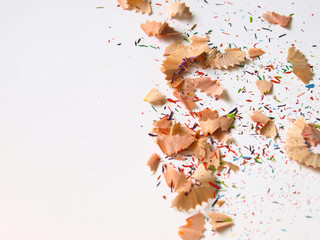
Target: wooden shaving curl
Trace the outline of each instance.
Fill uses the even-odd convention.
[[[220,213],[213,212],[209,212],[208,215],[210,219],[210,222],[208,222],[212,225],[212,229],[216,231],[220,231],[225,229],[225,228],[229,227],[234,224],[233,223],[232,219],[230,216]]]
[[[250,117],[252,121],[263,124],[264,125],[260,128],[259,133],[267,138],[275,138],[277,135],[277,130],[275,125],[274,122],[259,111],[254,111]]]
[[[270,92],[273,86],[273,83],[264,79],[260,80],[258,80],[257,79],[256,84],[258,88],[261,93],[262,94],[266,94]]]
[[[163,174],[168,187],[172,188],[175,192],[186,192],[190,191],[191,186],[192,182],[189,180],[187,180],[186,175],[183,173],[176,170],[168,164],[163,164],[164,171]]]
[[[293,47],[290,47],[288,50],[287,57],[287,61],[293,64],[292,69],[293,69],[293,73],[302,81],[306,84],[312,79],[312,72],[309,66],[308,61],[303,53]]]
[[[304,118],[301,117],[295,121],[288,129],[286,133],[286,143],[285,145],[286,153],[290,159],[294,160],[307,166],[311,166],[314,168],[320,168],[320,154],[313,153],[309,150],[309,146],[306,141],[305,136],[306,130],[304,129],[310,127],[306,123]],[[312,142],[319,140],[317,135]],[[307,140],[310,140],[311,136],[307,136]]]
[[[207,95],[216,98],[220,97],[223,93],[224,92],[224,88],[220,86],[217,80],[211,80],[211,78],[207,76],[206,77],[202,77],[194,79],[194,83],[196,88],[198,88],[201,92],[205,92],[206,94]]]
[[[152,12],[151,7],[151,3],[150,1],[138,0],[117,0],[117,1],[121,8],[122,8],[125,10],[134,10],[143,14],[147,13],[149,16]]]
[[[292,18],[290,15],[289,17],[287,16],[278,14],[278,13],[267,11],[263,16],[264,19],[270,23],[275,24],[277,24],[283,27],[287,27],[290,22]]]
[[[255,58],[264,54],[265,52],[260,48],[252,48],[248,49],[248,54],[250,58]]]
[[[192,184],[191,189],[189,192],[185,193],[179,193],[172,201],[172,207],[176,207],[179,210],[183,210],[187,211],[191,209],[193,209],[198,205],[202,205],[203,202],[208,202],[208,200],[215,197],[215,189],[210,183],[214,183],[214,178],[211,174],[211,172],[207,170],[204,166],[204,164],[200,164],[194,173],[191,177],[191,178],[195,180],[200,184]]]
[[[239,48],[231,48],[229,49],[225,49],[225,53],[220,53],[222,52],[217,51],[217,49],[212,49],[209,53],[206,59],[206,64],[214,69],[227,69],[233,67],[239,66],[245,62],[246,53],[241,51]]]
[[[147,165],[153,173],[154,172],[157,170],[157,169],[160,162],[160,158],[158,154],[157,153],[153,153],[149,159],[147,163]]]
[[[176,32],[172,27],[171,28],[167,22],[161,23],[162,22],[151,21],[151,22],[147,20],[146,23],[140,25],[141,29],[150,37],[153,36],[160,37],[158,38],[164,37],[173,36],[181,34],[182,33]]]
[[[166,98],[165,96],[161,94],[161,92],[154,88],[152,89],[151,89],[145,97],[144,100],[145,101],[149,102],[150,104],[157,105],[162,105],[166,103]]]
[[[184,18],[188,19],[191,18],[192,14],[189,9],[190,8],[186,6],[185,3],[177,2],[173,2],[166,6],[165,5],[165,9],[170,18]]]
[[[191,130],[188,128],[180,126],[180,124],[176,123],[171,126],[170,132],[169,134],[165,132],[164,133],[158,132],[156,133],[160,134],[157,137],[156,141],[163,153],[169,156],[173,156],[177,153],[189,147],[195,140],[195,132]]]
[[[184,240],[196,240],[200,239],[203,235],[203,233],[202,233],[205,229],[204,225],[205,225],[204,217],[202,213],[200,212],[186,219],[187,224],[183,226],[179,227],[179,231],[178,233],[180,237]]]

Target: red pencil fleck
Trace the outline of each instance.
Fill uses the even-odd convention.
[[[179,100],[172,100],[171,98],[167,98],[167,101],[173,103],[179,102]]]
[[[221,187],[217,185],[212,182],[209,182],[209,184],[213,187],[217,189],[221,189]]]
[[[276,84],[279,84],[280,82],[281,81],[277,81],[272,79],[273,80],[269,80],[272,82]]]

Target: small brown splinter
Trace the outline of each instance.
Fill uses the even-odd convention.
[[[255,58],[264,54],[265,52],[260,48],[249,48],[248,50],[248,54],[250,58]]]
[[[160,158],[158,154],[157,153],[153,153],[149,159],[147,163],[147,165],[153,173],[154,172],[157,170],[157,169],[160,162]]]
[[[217,203],[218,206],[221,207],[224,205],[225,201],[223,200],[219,200]]]

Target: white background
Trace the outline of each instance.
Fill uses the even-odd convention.
[[[157,84],[166,96],[171,94],[159,69],[164,47],[171,41],[148,38],[138,26],[148,20],[165,20],[164,0],[152,1],[154,14],[150,16],[122,10],[114,0],[69,1],[12,0],[0,2],[0,194],[0,239],[6,240],[101,239],[178,239],[178,227],[185,224],[185,218],[193,213],[182,213],[170,208],[170,200],[164,200],[162,196],[172,197],[163,184],[156,188],[159,171],[153,176],[147,169],[146,162],[151,153],[160,151],[147,134],[151,129],[152,120],[158,117],[163,108],[157,113],[146,103],[142,101],[145,94]],[[273,94],[291,107],[284,112],[294,119],[300,113],[291,111],[304,103],[312,106],[314,110],[301,110],[311,122],[318,116],[319,102],[310,102],[310,96],[319,97],[318,78],[320,2],[288,1],[230,1],[233,5],[220,1],[191,0],[186,2],[194,14],[192,21],[168,21],[179,31],[184,32],[196,23],[199,36],[212,29],[211,41],[216,45],[233,43],[240,47],[251,46],[261,39],[260,47],[266,50],[265,63],[279,61],[285,64],[286,50],[293,42],[306,55],[315,72],[314,80],[315,88],[312,94],[308,91],[296,106],[296,95],[306,90],[303,84],[292,75],[276,86]],[[238,186],[224,191],[227,204],[214,210],[230,214],[234,219],[235,225],[223,233],[215,235],[212,239],[318,239],[320,217],[319,172],[303,167],[287,159],[284,154],[277,153],[277,162],[250,165],[238,173],[223,177],[228,184]],[[291,29],[287,30],[264,22],[260,18],[266,9],[288,15],[294,13]],[[239,88],[231,79],[221,84],[229,90],[230,101],[220,100],[230,111],[242,98],[233,98]],[[246,141],[256,144],[264,144],[264,138],[237,135],[236,129],[233,137],[244,145]],[[260,94],[251,94],[253,106],[243,105],[242,114],[247,124],[250,107],[258,105]],[[140,38],[140,44],[156,46],[160,49],[136,47],[134,43]],[[249,76],[240,77],[240,82],[251,81]],[[262,27],[271,28],[272,32],[257,31]],[[206,239],[213,234],[207,224]],[[246,68],[250,71],[256,67],[251,61]],[[272,96],[265,100],[277,105]],[[246,87],[255,92],[254,83]],[[231,35],[221,34],[222,28]],[[282,147],[283,137],[277,143]],[[265,34],[272,38],[270,44]],[[248,22],[251,15],[254,22]],[[282,124],[287,127],[288,121]],[[258,34],[256,41],[254,33]]]

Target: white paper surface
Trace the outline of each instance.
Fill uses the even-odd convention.
[[[174,196],[163,182],[156,188],[161,169],[152,176],[145,164],[151,153],[161,151],[147,134],[152,128],[152,121],[164,113],[171,113],[168,109],[159,108],[157,113],[142,99],[151,88],[156,87],[169,97],[174,97],[159,69],[164,49],[173,40],[148,38],[138,25],[148,20],[164,21],[167,17],[163,7],[167,4],[164,0],[152,1],[153,14],[149,16],[121,9],[114,0],[74,1],[27,1],[0,1],[1,38],[0,46],[0,238],[8,240],[99,239],[178,239],[178,227],[185,224],[185,219],[195,212],[182,213],[170,208],[170,200]],[[217,101],[207,100],[202,103],[216,109],[230,111],[237,105],[243,120],[237,120],[232,135],[234,143],[233,148],[244,150],[244,146],[253,145],[261,150],[268,141],[260,137],[253,136],[254,131],[241,125],[251,124],[248,114],[253,107],[257,109],[268,103],[277,124],[285,129],[288,125],[287,117],[296,118],[302,112],[310,122],[319,123],[319,72],[318,68],[319,50],[319,2],[289,1],[215,1],[191,0],[186,2],[194,16],[191,21],[172,20],[168,24],[185,35],[193,25],[198,24],[192,32],[202,36],[211,29],[210,41],[221,50],[228,47],[229,43],[238,47],[252,47],[256,43],[267,52],[259,60],[251,61],[242,70],[209,72],[213,78],[221,80],[221,85],[228,90],[227,97]],[[277,162],[266,160],[261,164],[245,164],[237,174],[232,173],[221,177],[228,187],[221,192],[226,203],[223,207],[214,209],[232,216],[235,223],[233,227],[213,237],[208,224],[204,239],[317,239],[320,232],[318,227],[320,220],[319,172],[289,160],[282,152],[285,131],[281,130],[278,143],[281,149],[275,153]],[[280,70],[269,73],[260,66],[277,62],[286,65],[286,50],[292,43],[301,50],[314,68],[313,89],[309,90],[293,75],[283,75],[279,64],[274,67]],[[274,84],[274,91],[262,101],[255,84],[256,77],[243,71],[253,72],[258,69],[262,76],[281,75],[281,84]],[[260,18],[266,10],[274,11],[287,15],[294,13],[291,28],[287,30],[264,22]],[[183,109],[174,116],[182,122]],[[246,86],[246,93],[238,95],[238,89]],[[288,104],[282,112],[276,107],[282,104]],[[305,91],[296,105],[297,95]],[[210,208],[203,206],[202,211],[206,213]],[[226,159],[232,161],[232,153]],[[249,97],[252,103],[244,101]],[[274,95],[281,103],[275,102]],[[234,163],[240,165],[241,159]],[[242,128],[247,130],[241,135]]]

